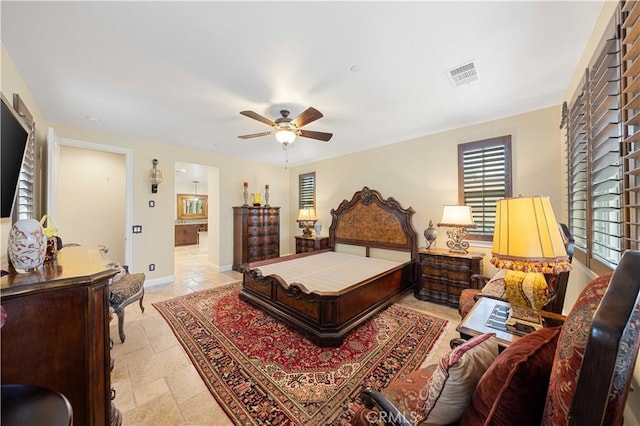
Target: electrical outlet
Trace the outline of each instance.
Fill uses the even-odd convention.
[[[149,264],[149,271],[155,271],[155,264]]]
[[[155,207],[155,201],[153,200],[149,200],[148,205],[151,208]]]
[[[142,232],[142,226],[140,225],[134,225],[132,228],[132,232],[135,234],[143,233]]]

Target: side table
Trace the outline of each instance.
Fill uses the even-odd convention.
[[[301,236],[295,236],[296,246],[296,253],[312,252],[315,251],[328,248],[329,246],[329,237],[316,237],[308,238]]]
[[[466,340],[475,336],[486,333],[495,333],[498,343],[502,348],[507,347],[516,341],[522,337],[507,330],[505,323],[506,315],[496,315],[496,307],[505,307],[502,312],[507,311],[510,306],[508,302],[488,297],[480,297],[473,307],[461,322],[456,329],[460,334],[461,338]],[[564,322],[565,316],[551,312],[541,311],[537,311],[542,317],[544,327],[548,327],[560,325]]]

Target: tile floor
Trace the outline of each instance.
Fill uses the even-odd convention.
[[[146,288],[144,301],[145,313],[141,312],[138,303],[126,306],[125,319],[126,342],[122,344],[117,336],[117,319],[112,320],[110,331],[114,341],[112,356],[115,362],[111,378],[112,386],[116,391],[115,405],[123,412],[123,426],[198,425],[227,425],[232,424],[206,387],[167,324],[151,303],[196,291],[226,284],[241,279],[241,274],[234,271],[218,273],[208,264],[206,256],[197,246],[184,246],[175,248],[175,282]],[[459,319],[455,309],[415,299],[412,294],[408,294],[399,303],[451,321],[446,332],[430,359],[436,360],[449,349],[448,343],[450,339],[457,336],[455,329]]]

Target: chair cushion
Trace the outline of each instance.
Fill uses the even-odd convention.
[[[613,273],[609,273],[593,279],[583,290],[575,303],[564,324],[560,333],[550,379],[542,424],[549,425],[566,425],[581,368],[585,349],[589,335],[593,316],[608,286]]]
[[[110,296],[110,305],[119,305],[140,291],[146,278],[144,273],[136,273],[134,274],[127,274],[118,281],[109,286]]]
[[[471,404],[464,413],[461,422],[461,426],[474,424],[513,425],[514,413],[518,414],[518,425],[540,426],[555,351],[561,327],[554,328],[543,328],[525,336],[511,345],[500,354],[481,378],[472,396]]]
[[[479,380],[497,356],[497,344],[494,333],[488,333],[476,337],[452,350],[442,357],[432,375],[428,385],[421,390],[416,407],[416,412],[425,416],[417,421],[424,421],[429,424],[448,424],[458,421],[469,404],[473,392]]]

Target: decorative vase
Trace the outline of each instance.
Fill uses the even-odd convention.
[[[428,249],[435,248],[435,242],[437,238],[438,234],[438,233],[434,227],[432,222],[430,219],[428,227],[424,232],[424,234],[427,244],[426,248]]]
[[[248,183],[246,182],[244,182],[243,187],[243,206],[248,206]]]
[[[316,223],[314,226],[314,229],[316,234],[316,238],[320,238],[321,234],[322,226],[320,223]]]
[[[40,222],[34,219],[23,219],[15,222],[12,227],[9,236],[8,248],[10,260],[14,268],[23,270],[27,272],[33,271],[44,263],[47,249],[47,238]]]
[[[254,207],[260,207],[261,205],[261,193],[252,193],[252,203]]]

